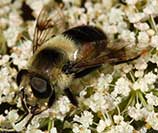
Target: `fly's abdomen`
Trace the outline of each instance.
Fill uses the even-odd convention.
[[[104,32],[100,29],[96,27],[92,26],[77,26],[79,27],[75,27],[64,32],[63,34],[67,36],[73,40],[77,43],[84,44],[82,43],[88,42],[92,42],[102,40],[107,40],[107,38]]]

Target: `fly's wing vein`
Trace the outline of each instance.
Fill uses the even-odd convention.
[[[65,17],[64,16],[61,9],[57,8],[58,9],[53,9],[51,12],[51,9],[44,7],[41,11],[37,19],[36,25],[34,33],[33,42],[33,53],[43,44],[52,37],[64,31],[66,27],[66,24],[64,20]]]

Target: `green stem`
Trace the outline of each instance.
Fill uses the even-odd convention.
[[[150,22],[151,26],[155,30],[156,33],[158,33],[155,21],[154,20],[152,15],[150,15],[150,19],[149,22]],[[151,20],[151,21],[150,21]]]
[[[127,110],[127,109],[131,104],[134,105],[135,101],[136,92],[134,91],[132,91],[131,94],[131,96],[127,104],[122,112],[126,110]]]
[[[48,131],[50,131],[52,127],[52,121],[53,120],[49,119],[48,126]]]
[[[145,106],[147,105],[146,101],[143,96],[142,92],[138,91],[137,94],[138,92],[138,96],[140,100],[144,107]]]
[[[126,108],[130,105],[131,105],[131,104],[135,98],[136,94],[136,93],[137,92],[133,91],[130,99],[129,100],[128,105],[127,103]]]
[[[128,73],[130,74],[133,84],[135,81],[135,79],[131,72]]]
[[[158,96],[158,91],[157,90],[153,90],[155,91],[152,91],[154,95]]]

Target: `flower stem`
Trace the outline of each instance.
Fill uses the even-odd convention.
[[[150,15],[150,20],[149,21],[150,21],[151,27],[155,30],[156,33],[158,33],[158,30],[157,30],[156,24],[153,18],[153,16],[152,15]],[[151,21],[150,20],[151,20]]]

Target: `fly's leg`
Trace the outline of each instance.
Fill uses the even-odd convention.
[[[67,96],[72,104],[76,106],[78,106],[78,102],[76,98],[71,91],[70,88],[65,88],[64,91]]]

